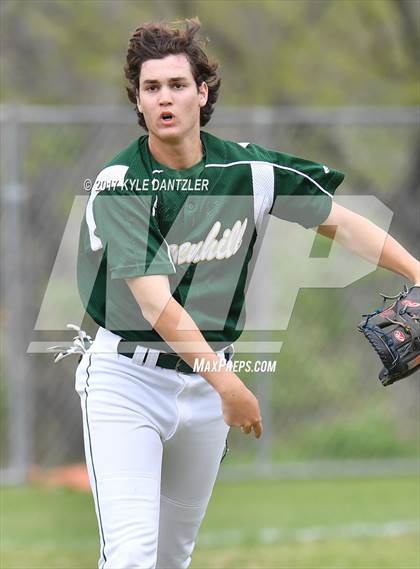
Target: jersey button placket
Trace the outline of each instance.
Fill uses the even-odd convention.
[[[197,208],[195,202],[192,198],[188,197],[186,203],[186,216],[188,225],[192,227],[195,225],[196,221],[196,212]]]

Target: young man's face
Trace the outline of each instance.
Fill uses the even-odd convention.
[[[204,82],[198,89],[194,79],[188,58],[183,54],[169,55],[162,59],[154,59],[148,60],[142,64],[139,80],[138,109],[143,115],[150,135],[165,141],[177,142],[188,136],[195,135],[199,132],[200,124],[200,108],[206,105],[208,90],[207,86]]]

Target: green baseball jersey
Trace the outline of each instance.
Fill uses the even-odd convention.
[[[147,135],[142,136],[111,160],[97,176],[90,195],[81,227],[78,258],[78,281],[81,298],[86,310],[97,323],[130,341],[166,351],[172,351],[145,319],[125,280],[130,277],[167,274],[173,296],[190,314],[208,342],[216,349],[227,346],[238,338],[243,328],[245,314],[243,308],[246,285],[252,266],[252,256],[257,236],[268,214],[309,227],[315,227],[324,222],[329,215],[333,193],[344,178],[342,173],[320,164],[251,144],[226,141],[201,131],[201,138],[205,152],[203,160],[189,169],[174,170],[156,162],[149,151]]]

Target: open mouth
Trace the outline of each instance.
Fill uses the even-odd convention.
[[[160,117],[163,121],[165,123],[170,123],[173,121],[174,117],[174,116],[172,113],[168,112],[164,112],[162,113],[161,113]]]

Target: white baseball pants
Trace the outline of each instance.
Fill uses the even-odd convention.
[[[100,327],[94,343],[81,360],[76,373],[76,389],[81,399],[86,459],[98,522],[101,546],[98,569],[184,569],[189,566],[197,534],[209,501],[225,446],[225,441],[229,428],[223,419],[219,394],[198,374],[187,375],[158,367],[146,367],[116,352],[120,337]]]

